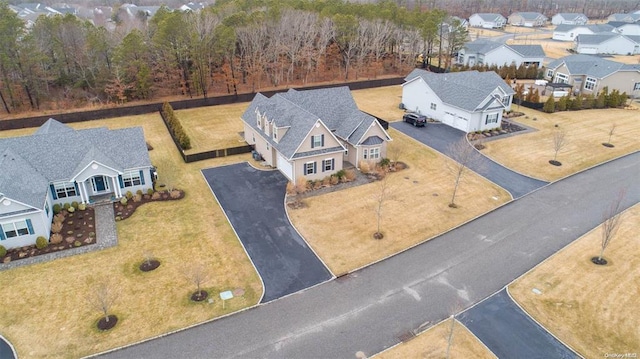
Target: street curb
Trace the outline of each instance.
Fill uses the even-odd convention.
[[[0,334],[0,340],[4,341],[8,345],[12,352],[14,357],[14,359],[18,359],[18,356],[14,346],[12,345],[10,341],[7,340],[4,336]]]

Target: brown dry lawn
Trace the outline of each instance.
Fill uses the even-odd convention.
[[[605,258],[611,263],[605,266],[597,266],[591,263],[590,258],[599,254],[601,235],[601,227],[596,228],[552,257],[510,286],[510,293],[525,309],[531,315],[562,340],[586,358],[602,358],[608,353],[637,353],[640,349],[640,269],[640,243],[638,235],[640,231],[640,205],[636,205],[624,213],[619,231],[605,251]],[[533,287],[543,292],[539,296],[532,292]]]
[[[159,116],[147,115],[81,123],[70,125],[76,128],[103,126],[114,128],[142,126],[148,141],[155,149],[150,152],[152,162],[159,167],[160,180],[186,190],[186,197],[179,201],[149,203],[139,208],[132,217],[117,223],[119,242],[117,247],[96,252],[0,272],[0,326],[3,335],[16,347],[19,357],[30,358],[55,358],[80,357],[137,341],[208,320],[256,304],[262,293],[260,281],[233,231],[202,177],[199,169],[250,159],[247,155],[210,160],[187,165],[182,162]],[[94,325],[100,314],[88,306],[85,299],[91,283],[103,278],[110,278],[119,285],[121,295],[112,310],[120,319],[116,327],[108,332],[99,332]],[[222,290],[245,288],[246,294],[226,302],[225,311],[219,299],[212,304],[196,304],[189,301],[188,296],[196,287],[181,274],[188,264],[202,262],[211,279],[203,286],[215,297]],[[142,273],[137,269],[145,251],[149,251],[163,263],[154,272]],[[34,129],[0,132],[1,137],[32,133]]]
[[[391,122],[401,120],[404,113],[404,111],[397,108],[402,101],[402,86],[398,85],[396,86],[388,86],[376,88],[352,91],[352,95],[359,109]]]
[[[547,57],[555,59],[570,55],[572,54],[568,50],[572,48],[574,42],[566,42],[551,40],[551,34],[531,34],[533,35],[522,36],[516,39],[511,39],[506,42],[509,44],[541,45]]]
[[[248,103],[237,103],[235,104],[203,107],[176,111],[176,116],[180,119],[181,123],[191,140],[192,148],[185,153],[193,153],[217,149],[221,149],[246,145],[239,133],[243,130],[243,125],[240,117],[248,106]]]
[[[446,350],[451,327],[451,321],[447,320],[433,327],[410,340],[379,354],[374,357],[378,359],[403,359],[407,358],[438,359],[446,357]],[[452,342],[450,349],[450,358],[498,358],[489,350],[460,322],[456,321],[454,328]]]
[[[388,175],[388,194],[383,204],[381,229],[385,238],[377,241],[371,237],[376,230],[375,196],[379,191],[380,181],[305,199],[306,208],[289,210],[292,222],[329,267],[337,275],[348,272],[401,251],[495,208],[511,199],[507,192],[483,178],[469,171],[459,188],[456,203],[460,206],[455,209],[448,207],[453,189],[453,178],[446,169],[446,163],[450,160],[397,131],[390,129],[393,140],[389,145],[389,153],[400,152],[399,160],[405,162],[410,168]],[[331,231],[327,230],[327,223],[331,223]]]
[[[538,131],[488,142],[482,152],[498,162],[518,172],[549,181],[553,181],[614,158],[640,150],[640,120],[640,109],[612,109],[590,110],[558,112],[550,114],[512,105],[513,110],[524,112],[526,116],[516,117],[515,121],[537,129]],[[553,135],[559,129],[566,131],[567,145],[559,151],[557,159],[563,164],[557,167],[547,163],[554,157]],[[608,141],[608,133],[613,123],[617,126],[611,140],[615,147],[610,149],[600,144]]]

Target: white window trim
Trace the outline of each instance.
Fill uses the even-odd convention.
[[[552,69],[548,69],[547,72],[547,77],[552,78],[553,78],[554,72]]]
[[[314,171],[315,163],[315,162],[311,161],[313,162],[306,162],[305,165],[305,169],[304,174],[307,175],[313,174],[317,173]],[[310,168],[308,167],[311,166]]]
[[[318,148],[322,147],[322,135],[314,135],[312,136],[313,140],[313,148]]]
[[[128,171],[123,173],[122,176],[123,188],[138,186],[142,185],[142,180],[140,174],[140,172],[136,170],[137,171]],[[106,187],[108,190],[108,185]],[[105,181],[105,185],[107,181]],[[138,183],[135,182],[137,181]]]
[[[3,231],[4,236],[5,240],[7,239],[20,237],[23,236],[27,236],[32,234],[34,234],[29,232],[29,229],[25,219],[24,219],[16,221],[0,223],[0,230]],[[12,231],[13,231],[17,234],[14,236],[8,236],[6,231],[10,228],[8,227],[12,227]],[[24,226],[19,228],[17,227],[16,223],[18,223],[21,222],[25,225]],[[17,231],[20,229],[21,230],[26,230],[26,233],[21,234]]]
[[[334,167],[333,162],[334,162],[333,158],[327,158],[322,161],[323,172],[329,172],[334,170]],[[327,167],[327,163],[330,167],[328,170]]]
[[[565,74],[560,73],[556,73],[555,77],[557,83],[563,83],[568,84],[569,82],[569,76]],[[562,76],[562,80],[561,78]]]
[[[639,91],[640,89],[640,82],[636,82],[634,85],[633,91]]]
[[[584,85],[584,89],[593,91],[595,88],[597,83],[597,79],[590,77],[586,77],[586,79]],[[587,87],[591,84],[591,88]]]
[[[80,195],[76,192],[75,183],[73,182],[56,182],[58,183],[54,183],[54,189],[56,193],[56,196],[59,200],[59,198],[63,198],[74,197]],[[59,192],[59,190],[64,191],[64,196],[60,196],[61,192]],[[75,193],[72,195],[68,194],[71,192]]]

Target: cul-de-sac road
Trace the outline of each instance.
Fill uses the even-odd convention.
[[[408,332],[427,327],[447,317],[453,305],[468,307],[491,295],[528,270],[602,222],[602,214],[621,189],[626,189],[623,209],[640,202],[640,151],[544,187],[460,227],[412,249],[349,275],[225,318],[107,354],[107,358],[222,358],[229,357],[246,358],[353,358],[359,350],[370,356],[395,344]]]

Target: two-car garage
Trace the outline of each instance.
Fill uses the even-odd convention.
[[[289,180],[294,181],[293,168],[293,167],[292,163],[286,160],[284,156],[280,153],[276,151],[276,166]]]

